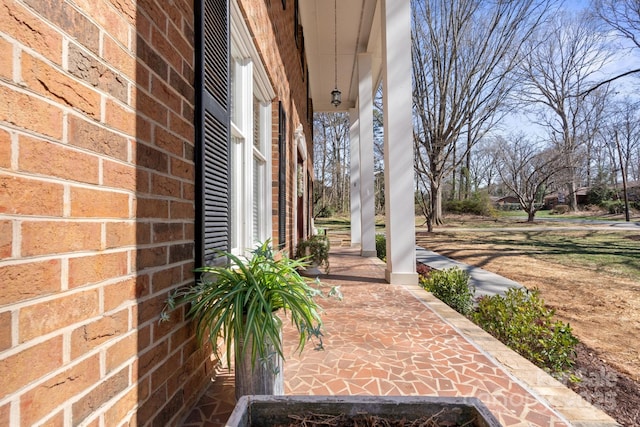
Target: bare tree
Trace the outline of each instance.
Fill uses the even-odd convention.
[[[314,200],[316,214],[327,209],[343,212],[348,205],[349,191],[347,159],[349,155],[348,141],[349,129],[348,115],[341,113],[316,113],[314,117],[314,167],[316,178],[316,188]]]
[[[582,17],[573,17],[563,14],[559,14],[527,42],[530,48],[520,61],[520,80],[522,85],[518,95],[521,100],[535,107],[539,117],[539,123],[546,127],[550,138],[565,155],[566,166],[568,170],[569,204],[573,211],[577,209],[576,191],[577,187],[577,173],[581,157],[577,154],[581,141],[579,137],[584,130],[586,111],[590,105],[581,94],[585,88],[592,86],[600,69],[611,58],[611,53],[608,49],[605,36],[596,29],[592,22]]]
[[[416,154],[423,159],[415,163],[417,174],[428,178],[432,220],[435,225],[442,223],[442,180],[459,162],[450,162],[453,149],[458,142],[465,141],[464,152],[458,159],[465,159],[468,151],[501,117],[504,112],[501,108],[513,84],[510,76],[516,65],[518,53],[537,25],[543,21],[550,9],[551,0],[497,0],[490,2],[475,0],[414,0],[412,4],[413,16],[412,40],[414,96]]]
[[[554,179],[561,170],[561,154],[556,147],[550,146],[538,148],[532,141],[527,139],[523,134],[507,137],[496,137],[495,153],[498,173],[502,181],[517,198],[520,206],[527,214],[527,222],[533,222],[537,211],[541,208],[544,198],[551,190]]]
[[[617,34],[631,42],[636,48],[640,48],[640,1],[636,0],[591,0],[593,15],[608,29],[613,29]],[[640,72],[640,68],[635,68],[623,72],[612,77],[596,83],[582,92],[583,96],[595,89],[624,77],[631,75],[638,75]]]
[[[625,209],[625,218],[627,222],[630,221],[630,217],[628,191],[627,185],[629,177],[629,171],[634,153],[640,148],[640,127],[638,111],[639,102],[632,102],[628,98],[618,103],[607,134],[616,153],[622,182],[623,197]]]

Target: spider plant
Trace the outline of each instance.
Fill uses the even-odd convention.
[[[280,334],[282,321],[277,312],[289,317],[299,333],[298,349],[302,351],[306,342],[318,329],[321,322],[319,307],[314,298],[322,292],[310,286],[305,278],[301,277],[297,270],[305,265],[304,261],[292,260],[282,253],[275,257],[268,240],[253,251],[251,258],[239,257],[227,252],[218,253],[229,260],[229,266],[203,267],[196,270],[201,276],[195,286],[179,289],[170,295],[166,307],[170,310],[181,304],[188,303],[187,317],[193,319],[196,325],[196,336],[201,344],[206,338],[211,344],[216,354],[220,359],[220,336],[226,351],[226,361],[230,364],[232,351],[240,362],[245,356],[242,347],[251,349],[251,366],[255,366],[256,360],[266,361],[274,350],[284,359]],[[168,318],[165,310],[161,318]]]

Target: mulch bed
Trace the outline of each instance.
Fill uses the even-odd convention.
[[[578,382],[565,381],[565,384],[589,402],[602,410],[624,426],[638,426],[640,422],[640,384],[628,376],[604,362],[595,351],[580,343],[576,348],[576,355],[573,373],[582,380]]]

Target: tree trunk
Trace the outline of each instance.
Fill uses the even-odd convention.
[[[432,224],[438,225],[442,225],[444,222],[443,218],[442,203],[442,192],[441,188],[440,183],[432,180],[430,187],[431,187],[431,208]]]

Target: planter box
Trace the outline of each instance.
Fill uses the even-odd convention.
[[[413,420],[438,414],[438,421],[452,423],[447,425],[465,425],[481,427],[495,427],[502,426],[478,398],[464,398],[405,396],[390,397],[368,396],[243,396],[238,402],[225,427],[263,427],[277,425],[289,425],[293,421],[288,415],[302,415],[310,413],[329,415],[344,415],[351,416],[363,413],[398,420]]]

